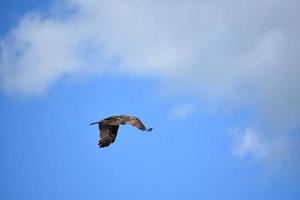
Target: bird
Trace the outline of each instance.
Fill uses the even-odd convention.
[[[89,125],[93,125],[98,124],[99,129],[100,133],[100,137],[98,145],[99,145],[99,148],[107,147],[115,141],[119,127],[119,125],[124,125],[129,124],[137,128],[142,131],[151,132],[153,128],[151,128],[147,129],[144,125],[140,119],[134,116],[126,115],[115,115],[108,117],[97,122],[94,122]]]

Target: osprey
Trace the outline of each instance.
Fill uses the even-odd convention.
[[[147,129],[141,121],[141,120],[136,117],[132,116],[124,115],[114,115],[116,116],[111,116],[102,120],[98,122],[91,123],[90,125],[98,124],[100,133],[100,139],[98,144],[100,148],[107,147],[112,143],[114,142],[117,135],[117,132],[120,124],[121,125],[130,124],[135,127],[143,131],[151,132],[152,128]]]

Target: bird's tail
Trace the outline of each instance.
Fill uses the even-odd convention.
[[[89,125],[99,124],[99,122],[94,122]]]

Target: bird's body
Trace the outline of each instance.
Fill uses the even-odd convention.
[[[133,126],[143,131],[147,131],[148,132],[152,130],[152,128],[148,129],[146,129],[146,128],[142,122],[137,117],[126,115],[114,115],[97,122],[92,123],[89,125],[98,124],[100,133],[100,139],[98,144],[100,148],[109,146],[110,144],[114,142],[118,131],[119,125],[131,124]]]

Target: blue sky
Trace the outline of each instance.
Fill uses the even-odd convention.
[[[299,5],[298,1],[214,1],[166,1],[156,4],[152,1],[83,1],[67,0],[62,2],[25,0],[17,4],[10,1],[0,1],[0,108],[1,112],[0,155],[0,199],[209,199],[300,199],[299,149],[300,87],[299,74],[300,28],[297,18]],[[152,134],[145,134],[129,126],[120,127],[117,139],[109,148],[99,149],[97,145],[99,137],[98,129],[87,124],[114,114],[130,114],[140,117],[147,127],[154,127]]]

